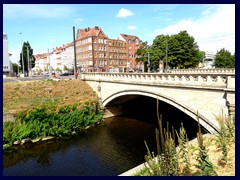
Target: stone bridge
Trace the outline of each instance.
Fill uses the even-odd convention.
[[[129,97],[139,95],[146,96],[159,99],[159,100],[167,103],[187,114],[194,119],[197,120],[197,113],[199,116],[199,123],[211,133],[215,133],[219,131],[219,125],[216,120],[216,116],[222,115],[233,117],[235,114],[235,69],[193,69],[191,70],[174,70],[169,73],[101,73],[93,72],[81,74],[81,79],[87,82],[98,95],[99,100],[103,107],[107,107],[110,102],[119,97]]]

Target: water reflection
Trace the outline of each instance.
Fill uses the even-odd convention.
[[[102,176],[117,175],[143,162],[146,149],[142,140],[146,139],[150,142],[154,137],[154,125],[134,119],[119,117],[114,117],[116,118],[109,119],[98,126],[97,128],[91,129],[85,134],[80,135],[68,140],[55,140],[54,144],[52,141],[36,145],[26,145],[20,149],[16,149],[14,153],[4,153],[3,159],[4,161],[4,166],[3,175],[29,175],[40,176],[44,175],[67,176]]]

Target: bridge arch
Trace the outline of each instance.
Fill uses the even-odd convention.
[[[138,95],[145,96],[157,99],[173,106],[189,116],[196,121],[198,121],[197,116],[199,117],[199,123],[206,129],[211,133],[214,133],[219,132],[219,127],[218,127],[211,122],[213,120],[210,120],[203,115],[197,112],[190,107],[177,101],[177,100],[160,93],[156,93],[148,91],[144,91],[133,89],[129,90],[123,90],[110,95],[102,101],[103,108],[104,107],[106,107],[108,103],[109,103],[113,100],[119,97],[129,95]]]

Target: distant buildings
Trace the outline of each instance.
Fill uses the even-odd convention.
[[[76,60],[78,69],[82,71],[89,72],[125,72],[131,69],[144,69],[140,64],[136,64],[136,60],[135,53],[140,46],[141,46],[142,42],[137,36],[122,34],[116,39],[110,39],[104,32],[100,27],[96,26],[92,28],[78,29],[76,38],[75,42],[76,48]],[[74,69],[74,49],[73,42],[53,49],[52,52],[40,54],[35,55],[36,58],[34,71],[37,72],[49,71],[64,71],[64,69]]]
[[[13,74],[13,70],[12,63],[10,59],[11,55],[9,52],[8,43],[8,39],[7,34],[3,33],[3,75],[6,76],[12,76]]]
[[[213,68],[214,67],[214,63],[215,55],[213,52],[205,52],[204,64],[204,68]]]

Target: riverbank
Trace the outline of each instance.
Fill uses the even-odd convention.
[[[4,108],[4,122],[3,120],[4,132],[3,137],[5,150],[13,145],[21,145],[30,142],[34,143],[38,141],[55,137],[67,136],[79,133],[90,125],[97,123],[102,120],[102,112],[98,109],[97,98],[95,94],[89,86],[84,82],[80,80],[68,80],[60,81],[45,80],[41,81],[32,81],[4,83],[4,102],[3,100]]]
[[[97,101],[97,96],[95,93],[87,83],[78,79],[74,79],[55,81],[50,79],[50,80],[27,81],[15,82],[3,82],[3,108],[4,122],[7,118],[13,120],[13,116],[15,118],[20,111],[31,111],[35,107],[42,107],[45,103],[49,104],[50,103],[56,106],[56,107],[60,107],[65,105],[69,105],[73,104],[77,102],[83,104],[87,102]]]
[[[219,163],[219,157],[221,157],[222,153],[220,147],[218,147],[217,143],[217,139],[216,135],[209,134],[205,134],[204,136],[203,134],[203,141],[205,146],[208,151],[209,158],[210,162],[212,162],[219,177],[220,176],[235,176],[235,143],[231,142],[232,143],[228,142],[228,146],[227,148],[229,149],[227,158],[227,162],[225,165]],[[196,161],[198,151],[197,149],[198,145],[197,138],[193,139],[193,140],[189,141],[188,149],[190,156],[190,160],[191,168],[193,172],[196,171],[196,167],[193,165],[197,164],[197,159]],[[144,164],[145,163],[143,163],[119,175],[120,176],[147,176],[147,175],[143,173],[146,172],[146,168]]]

